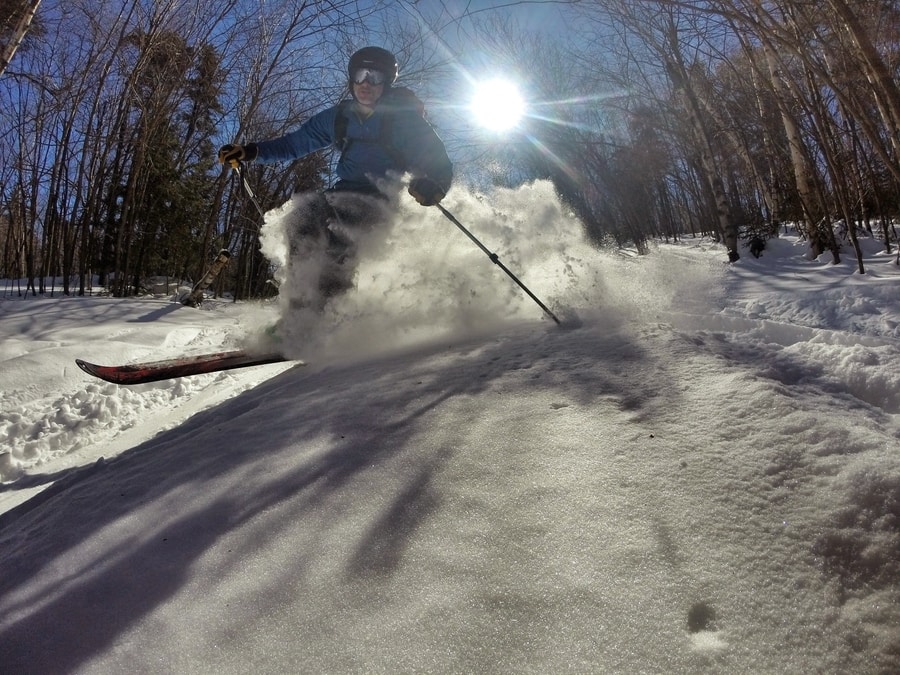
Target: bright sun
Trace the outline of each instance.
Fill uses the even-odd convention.
[[[512,83],[502,80],[493,80],[483,83],[478,86],[471,104],[471,109],[480,124],[494,131],[504,131],[517,125],[525,110],[524,102],[516,87]]]

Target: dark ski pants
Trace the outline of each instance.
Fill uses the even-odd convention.
[[[360,238],[387,219],[389,211],[387,200],[379,194],[360,193],[347,191],[326,191],[317,194],[309,203],[289,238],[289,266],[304,264],[306,258],[314,257],[320,267],[316,289],[310,289],[300,297],[292,298],[291,305],[312,306],[317,310],[321,310],[329,298],[343,294],[354,287],[357,263],[358,245]]]

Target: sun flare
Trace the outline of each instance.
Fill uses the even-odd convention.
[[[481,84],[477,88],[471,104],[471,110],[479,124],[494,131],[502,131],[510,129],[517,125],[525,111],[525,104],[515,85],[505,80],[492,80]]]

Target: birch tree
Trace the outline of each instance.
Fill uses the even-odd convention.
[[[0,35],[6,39],[6,43],[0,52],[0,77],[2,77],[32,25],[41,0],[3,0],[0,4],[0,14],[9,18],[3,23]]]

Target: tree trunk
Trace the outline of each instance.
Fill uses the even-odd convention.
[[[686,109],[699,154],[700,162],[714,200],[717,221],[720,229],[730,262],[735,262],[740,258],[738,247],[738,229],[730,215],[730,210],[721,174],[721,170],[716,159],[711,133],[704,119],[700,103],[682,58],[678,43],[677,30],[673,24],[669,31],[669,42],[670,54],[666,61],[666,66],[675,86],[681,89],[685,96]]]
[[[27,6],[17,25],[9,42],[0,57],[0,78],[4,74],[12,59],[25,36],[28,31],[40,4],[41,0],[32,0],[31,4]]]
[[[826,248],[817,233],[820,222],[827,216],[815,188],[815,176],[802,137],[801,131],[790,110],[789,104],[793,97],[782,81],[778,59],[770,43],[764,42],[763,48],[769,70],[772,87],[775,94],[785,133],[788,143],[796,189],[807,224],[806,233],[810,241],[812,257],[818,257]]]

